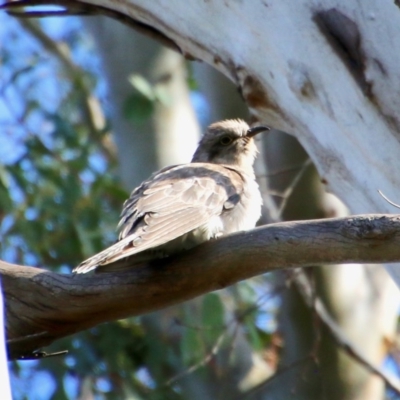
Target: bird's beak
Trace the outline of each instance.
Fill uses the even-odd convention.
[[[270,129],[270,128],[266,126],[254,126],[256,127],[252,127],[247,130],[246,137],[253,137],[259,133],[267,131],[271,130]]]

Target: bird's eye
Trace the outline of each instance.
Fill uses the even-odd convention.
[[[233,142],[233,138],[229,136],[225,136],[221,137],[221,138],[219,142],[220,144],[226,146],[232,143]]]

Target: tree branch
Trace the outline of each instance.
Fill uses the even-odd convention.
[[[12,358],[30,355],[35,349],[48,345],[57,339],[94,326],[100,323],[146,313],[184,301],[214,290],[224,288],[237,282],[276,269],[308,266],[317,264],[360,263],[384,263],[400,261],[400,216],[386,215],[362,215],[343,218],[270,224],[247,232],[242,232],[200,245],[192,250],[170,258],[156,261],[147,266],[120,273],[89,275],[63,275],[32,267],[21,266],[0,262],[0,272],[5,298],[9,353]]]

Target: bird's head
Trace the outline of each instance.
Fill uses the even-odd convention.
[[[213,124],[209,126],[201,140],[197,149],[192,159],[192,162],[201,162],[230,165],[235,166],[247,172],[252,172],[252,167],[257,151],[253,138],[258,133],[269,130],[267,126],[258,126],[251,128],[243,120],[224,120]]]

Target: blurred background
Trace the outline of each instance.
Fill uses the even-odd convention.
[[[66,274],[81,261],[106,247],[116,239],[116,227],[123,202],[131,190],[154,171],[166,165],[189,162],[202,132],[209,123],[226,118],[242,118],[254,122],[234,84],[205,64],[185,60],[180,55],[114,20],[99,17],[77,18],[18,19],[0,13],[0,258],[10,262],[42,267]],[[381,266],[347,265],[270,273],[159,312],[105,324],[58,341],[46,351],[70,350],[67,355],[35,361],[17,361],[9,363],[14,400],[119,399],[184,400],[229,399],[400,399],[400,391],[388,383],[392,380],[398,385],[399,369],[398,321],[399,293]],[[273,131],[260,140],[256,170],[264,201],[264,212],[260,224],[282,220],[320,218],[347,215],[346,205],[326,191],[313,164],[296,140],[283,132]],[[380,374],[372,373],[372,366],[379,368]]]

